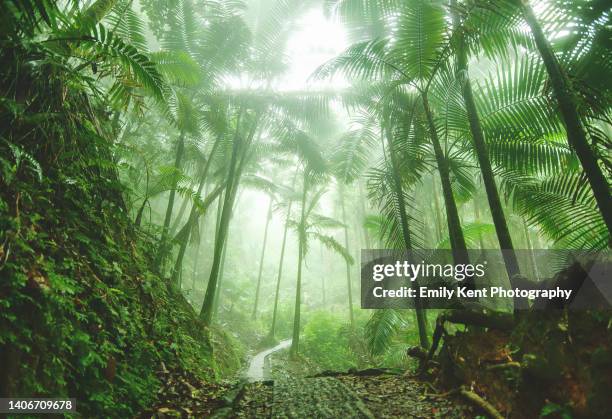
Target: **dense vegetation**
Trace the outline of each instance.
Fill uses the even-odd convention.
[[[3,395],[76,396],[85,416],[127,417],[154,405],[160,386],[159,371],[188,371],[207,383],[236,375],[248,351],[292,338],[288,362],[303,361],[315,371],[374,367],[415,367],[406,350],[416,345],[425,369],[445,336],[439,361],[447,382],[482,380],[485,393],[517,392],[512,402],[498,395],[498,409],[512,411],[512,403],[522,403],[529,413],[605,415],[610,399],[598,390],[608,385],[612,360],[609,311],[545,316],[499,313],[512,321],[512,328],[454,327],[443,330],[453,316],[432,310],[364,310],[358,308],[359,249],[451,249],[455,263],[469,262],[468,249],[610,249],[612,212],[610,8],[606,1],[426,0],[245,1],[199,0],[3,0],[0,20],[0,386]],[[343,50],[327,50],[297,88],[286,81],[295,71],[291,43],[305,18],[313,15],[339,26],[346,38]],[[531,362],[532,379],[503,384],[457,366],[450,352],[454,345],[464,362],[478,362],[477,350],[501,353],[517,346],[524,366]],[[522,264],[508,251],[504,261],[509,281],[542,280],[535,264]],[[555,383],[550,393],[529,394],[534,385]],[[545,357],[556,347],[563,347],[554,359]]]

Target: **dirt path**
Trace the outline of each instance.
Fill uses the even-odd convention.
[[[379,418],[456,418],[473,417],[478,415],[460,400],[437,393],[433,388],[416,377],[408,374],[400,374],[396,371],[375,369],[345,373],[331,372],[324,376],[303,376],[308,367],[299,372],[296,366],[303,366],[304,362],[296,362],[288,369],[288,361],[281,350],[291,345],[289,339],[272,348],[261,352],[253,357],[243,380],[238,382],[210,383],[184,373],[167,371],[159,377],[163,384],[158,402],[154,407],[143,412],[139,417],[146,418],[192,417],[231,418]],[[277,353],[272,360],[272,380],[267,380],[269,355]]]

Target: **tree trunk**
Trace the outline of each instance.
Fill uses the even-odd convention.
[[[269,225],[272,217],[272,208],[273,200],[270,196],[269,204],[266,217],[266,222],[264,231],[264,235],[261,254],[256,290],[255,299],[254,305],[252,313],[252,319],[256,319],[259,298],[261,282],[265,252],[268,234]]]
[[[199,239],[194,250],[193,259],[192,281],[192,283],[191,292],[195,292],[195,287],[197,272],[198,260],[199,256],[202,237],[201,233],[203,229],[203,226],[204,222],[200,227],[200,241]]]
[[[561,67],[530,5],[528,0],[519,0],[521,5],[524,17],[532,32],[536,44],[548,73],[552,87],[558,103],[562,118],[565,125],[569,144],[576,152],[593,192],[596,201],[609,233],[612,234],[612,198],[610,194],[610,186],[598,164],[597,157],[589,145],[575,100],[574,94],[569,81]]]
[[[216,309],[216,303],[217,287],[222,269],[223,269],[222,263],[225,259],[226,240],[227,236],[234,203],[237,193],[241,175],[247,160],[248,152],[258,126],[259,115],[255,115],[252,126],[244,142],[240,140],[239,133],[241,110],[238,118],[230,163],[226,185],[226,191],[218,232],[218,239],[215,240],[215,247],[213,255],[213,262],[205,296],[200,313],[200,317],[206,326],[210,326]],[[238,155],[243,147],[241,159],[240,160]]]
[[[534,280],[539,282],[540,281],[538,268],[537,263],[535,258],[534,249],[530,238],[528,226],[524,219],[522,221],[523,225],[526,243],[527,248],[529,251],[530,259],[533,270]]]
[[[402,235],[407,252],[412,250],[411,236],[408,224],[408,219],[405,205],[403,189],[399,175],[399,170],[393,145],[390,127],[387,127],[385,134],[389,150],[394,188],[400,214],[400,222],[402,230]],[[420,345],[424,348],[429,348],[427,325],[421,299],[417,295],[415,298],[415,307]],[[412,281],[413,287],[417,288],[417,281]]]
[[[273,341],[275,338],[275,330],[277,317],[278,303],[279,299],[280,285],[282,276],[284,257],[285,253],[287,236],[289,224],[289,219],[291,211],[292,205],[292,201],[290,200],[288,205],[286,218],[281,249],[278,273],[275,294],[273,314],[271,327],[270,332],[270,337]],[[297,168],[293,178],[292,185],[292,190],[295,189],[295,185],[298,173],[298,169]]]
[[[215,300],[223,247],[224,247],[229,225],[230,217],[234,201],[237,180],[236,177],[237,167],[240,149],[240,142],[239,132],[242,109],[237,117],[236,133],[232,147],[232,153],[228,173],[226,188],[219,226],[214,248],[212,266],[205,296],[199,316],[207,327],[212,323],[213,310],[213,304]]]
[[[185,213],[188,204],[190,200],[189,198],[185,198],[182,202],[178,213],[169,229],[169,236],[173,236],[175,233]],[[191,186],[190,184],[190,189],[193,188],[194,184],[192,184]]]
[[[432,180],[433,202],[435,211],[436,221],[436,227],[438,242],[441,241],[444,236],[443,232],[442,217],[442,213],[441,213],[436,184],[435,176],[432,176]]]
[[[514,248],[494,177],[478,113],[474,99],[470,80],[467,59],[467,51],[455,0],[452,0],[453,20],[453,25],[457,33],[457,70],[464,78],[462,92],[474,145],[482,176],[492,217],[499,243],[504,258],[506,270],[510,279],[520,273],[518,261],[514,252]]]
[[[322,307],[325,307],[326,303],[325,277],[326,278],[328,273],[326,267],[325,262],[325,258],[323,246],[321,244],[320,249],[320,254],[321,264],[323,271],[321,277],[321,281],[322,303]]]
[[[290,351],[290,358],[296,359],[299,349],[300,326],[301,306],[301,291],[302,271],[302,267],[304,247],[304,243],[306,239],[305,228],[305,212],[307,192],[307,185],[306,168],[304,168],[304,177],[302,197],[302,204],[300,221],[298,235],[299,244],[298,249],[298,266],[296,288],[296,294],[294,312],[294,320],[292,341]]]
[[[277,316],[278,304],[279,298],[280,286],[282,275],[283,265],[286,246],[286,242],[289,224],[287,219],[284,229],[283,237],[280,256],[279,267],[277,276],[277,280],[275,292],[274,306],[273,311],[272,322],[270,330],[270,336],[273,340],[275,337],[275,331]],[[288,219],[291,207],[291,202],[287,212],[287,218]]]
[[[456,204],[452,190],[450,175],[450,169],[439,140],[435,126],[432,113],[430,109],[426,93],[422,93],[422,97],[423,105],[426,115],[431,137],[441,182],[447,218],[447,222],[454,262],[458,264],[465,264],[469,263],[469,257],[467,252],[467,248],[463,234]]]
[[[205,215],[209,207],[222,191],[223,187],[222,184],[204,200],[202,210],[204,214],[200,214],[196,211],[195,206],[192,209],[188,220],[174,239],[175,243],[177,240],[180,244],[179,250],[175,264],[172,271],[172,284],[176,284],[178,278],[182,271],[182,263],[194,226],[199,222],[201,215]],[[199,194],[202,190],[197,190]]]
[[[188,220],[184,227],[187,228],[184,239],[181,242],[176,262],[172,272],[172,283],[175,283],[177,276],[181,271],[182,259],[183,259],[190,236],[193,224],[197,222],[200,216],[197,212],[196,206],[192,204]],[[207,177],[216,149],[220,143],[220,139],[218,137],[214,143],[210,153],[210,156],[203,169],[196,194],[200,198],[203,187],[206,183]],[[222,190],[221,184],[213,193],[211,197],[207,196],[205,201],[209,201],[204,210],[213,202],[209,199],[219,194]]]
[[[213,318],[216,318],[218,313],[220,297],[222,295],[223,287],[223,281],[225,277],[225,271],[224,269],[227,258],[227,250],[229,243],[229,230],[228,232],[222,252],[220,265],[218,281],[217,290],[213,304]],[[236,191],[236,196],[234,199],[238,206],[241,198],[241,192]],[[233,300],[229,311],[231,312],[234,306],[234,302]]]
[[[142,203],[137,213],[137,215],[134,223],[136,227],[140,227],[144,210],[148,202],[148,198],[145,198]]]
[[[291,348],[290,349],[290,355],[294,360],[297,356],[299,349],[300,326],[301,292],[302,266],[302,259],[303,245],[301,240],[299,244],[298,266],[295,303],[293,331]]]
[[[162,264],[168,247],[166,243],[173,210],[177,182],[173,181],[172,188],[171,188],[161,235],[160,243],[155,264],[157,270],[161,272],[163,269]],[[174,169],[180,170],[182,158],[184,153],[184,133],[181,131],[176,151]]]
[[[348,261],[349,260],[345,260],[346,268],[346,274],[348,295],[349,315],[350,324],[351,328],[354,328],[353,301],[352,296],[352,288],[350,270],[350,265]],[[340,196],[342,216],[342,221],[344,225],[343,232],[344,230],[344,235],[345,247],[348,253],[350,253],[349,249],[348,228],[347,224],[343,191],[341,191]]]
[[[203,234],[206,227],[207,219],[205,218],[200,226],[199,235],[199,239],[197,243],[193,257],[192,283],[192,289],[191,287],[192,292],[195,292],[195,287],[197,275],[198,259],[200,254],[200,250],[203,239]],[[205,191],[205,195],[208,195],[209,190],[209,186],[207,183]]]
[[[360,228],[362,229],[364,238],[365,245],[367,249],[371,249],[371,242],[368,230],[364,227],[364,222],[366,214],[366,209],[365,205],[366,199],[360,179],[358,179],[357,182],[359,195],[360,209]]]
[[[226,243],[225,243],[222,251],[221,260],[219,271],[218,288],[214,298],[213,307],[213,318],[215,318],[218,313],[220,297],[222,293],[222,288],[224,276],[224,270],[226,259],[227,248],[228,244],[227,243],[228,241],[226,237]]]
[[[479,208],[477,200],[477,196],[474,196],[473,199],[475,222],[481,222],[480,217]],[[478,236],[480,249],[484,249],[484,244],[482,235],[479,231]]]

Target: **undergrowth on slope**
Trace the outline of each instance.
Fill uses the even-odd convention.
[[[102,98],[89,95],[84,87],[86,80],[77,75],[62,73],[61,65],[50,56],[40,62],[41,52],[22,44],[3,50],[0,104],[0,360],[0,390],[3,395],[26,397],[43,396],[76,398],[79,412],[84,416],[129,417],[152,403],[160,386],[157,373],[164,368],[189,370],[203,379],[209,380],[237,368],[236,358],[223,335],[213,338],[223,347],[224,360],[219,368],[214,362],[210,338],[188,302],[163,279],[148,269],[154,245],[150,238],[142,237],[132,224],[125,206],[113,156],[113,140],[119,132],[113,112]]]

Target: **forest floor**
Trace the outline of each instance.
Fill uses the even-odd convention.
[[[245,386],[243,395],[226,417],[253,418],[341,418],[450,418],[471,417],[475,416],[461,401],[451,399],[433,392],[428,386],[414,377],[406,375],[384,374],[373,376],[364,376],[348,373],[335,376],[317,377],[294,377],[265,382],[252,383]]]
[[[318,375],[306,375],[312,372],[307,362],[291,362],[287,360],[286,351],[280,351],[267,359],[265,377],[270,379],[248,383],[244,381],[213,384],[195,381],[193,377],[174,373],[167,373],[161,378],[166,382],[161,391],[160,404],[153,409],[143,413],[142,417],[199,417],[236,418],[396,418],[449,418],[474,417],[475,413],[459,399],[453,396],[440,394],[430,385],[409,373],[398,373],[394,371],[372,370],[345,372],[328,372]]]

